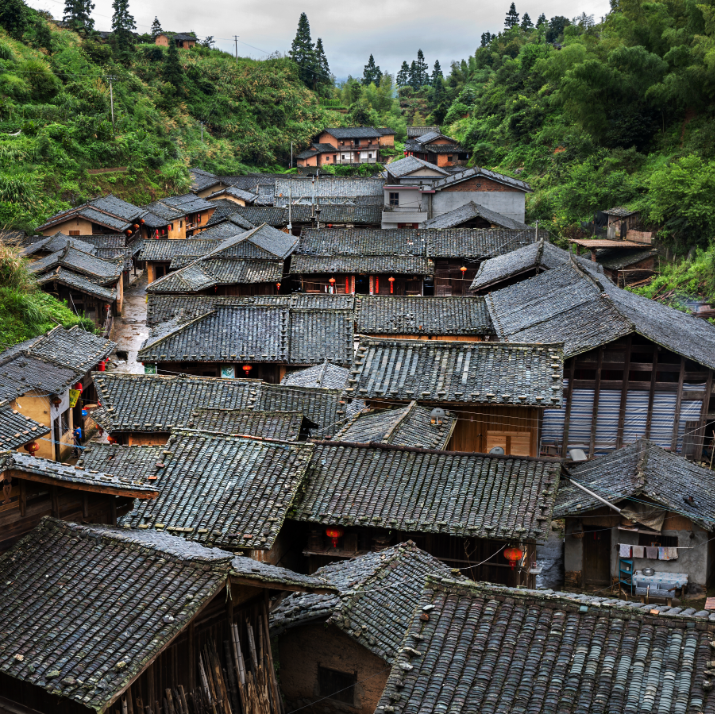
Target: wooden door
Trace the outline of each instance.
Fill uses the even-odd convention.
[[[593,586],[611,585],[611,530],[602,527],[584,526],[585,532],[583,540],[583,584]]]

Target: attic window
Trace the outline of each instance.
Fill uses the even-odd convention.
[[[318,666],[319,697],[328,697],[334,700],[346,703],[350,705],[354,705],[354,690],[357,683],[356,673],[350,673],[342,672]]]

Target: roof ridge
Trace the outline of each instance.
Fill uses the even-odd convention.
[[[307,448],[312,452],[314,449],[314,444],[310,442],[291,441],[247,434],[231,434],[224,432],[207,429],[199,429],[181,426],[179,427],[171,427],[170,431],[172,436],[179,435],[183,433],[194,434],[206,434],[210,436],[221,437],[225,439],[237,439],[249,441],[255,441],[270,444],[275,444],[301,448],[302,449]],[[263,411],[245,410],[252,414],[259,414]],[[285,412],[293,415],[296,412]]]
[[[416,399],[408,404],[406,408],[394,410],[396,412],[402,412],[394,421],[392,425],[385,434],[381,440],[381,443],[389,444],[389,440],[395,431],[411,413],[417,405]]]

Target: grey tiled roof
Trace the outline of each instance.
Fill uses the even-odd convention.
[[[233,285],[281,282],[283,273],[283,261],[267,260],[213,259],[205,257],[160,278],[147,286],[147,293],[185,293],[198,292],[219,285]]]
[[[108,196],[98,198],[76,207],[57,213],[36,230],[40,231],[45,230],[56,224],[61,223],[75,216],[81,216],[91,221],[112,229],[122,232],[128,229],[143,216],[145,210],[109,194]]]
[[[200,191],[215,185],[221,182],[220,178],[212,173],[195,168],[188,169],[192,179],[191,190],[195,192]]]
[[[162,261],[170,261],[177,256],[186,256],[199,257],[206,254],[216,247],[220,242],[216,239],[205,239],[203,232],[200,238],[181,240],[155,240],[153,239],[145,241],[142,248],[140,259],[153,262]]]
[[[94,335],[83,330],[78,326],[68,329],[59,326],[44,335],[14,346],[0,354],[0,403],[34,390],[44,393],[61,394],[95,365],[114,351],[116,344],[111,341]]]
[[[284,385],[296,386],[319,387],[342,390],[346,383],[349,373],[349,369],[326,362],[322,364],[313,366],[308,368],[288,373],[280,383]]]
[[[275,185],[275,197],[276,205],[287,205],[290,198],[294,201],[304,198],[310,198],[314,196],[322,203],[325,198],[374,196],[379,197],[382,201],[383,195],[384,178],[344,177],[322,176],[314,181],[312,178],[293,176],[277,179]],[[334,152],[338,150],[331,147]]]
[[[401,178],[410,174],[420,169],[429,169],[437,172],[444,176],[448,175],[447,171],[433,164],[413,156],[409,156],[387,164],[385,168],[388,174],[396,178]]]
[[[535,243],[536,237],[536,230],[531,228],[516,230],[502,228],[474,229],[454,228],[428,231],[420,230],[420,234],[428,233],[429,246],[428,255],[434,259],[443,258],[451,258],[484,259],[510,252],[527,245]],[[544,235],[542,230],[539,235]]]
[[[425,135],[426,134],[434,132],[440,132],[440,126],[407,126],[407,138],[413,138]]]
[[[616,207],[602,211],[604,214],[616,217],[623,218],[633,215],[638,212],[632,210],[625,207]]]
[[[215,304],[211,311],[188,322],[157,325],[139,351],[139,359],[149,362],[182,361],[215,362],[238,361],[307,364],[328,360],[345,365],[352,363],[353,347],[353,311],[331,310],[302,310],[276,306]]]
[[[248,435],[287,441],[295,441],[299,440],[304,421],[304,416],[297,412],[288,412],[278,411],[268,412],[240,409],[218,409],[209,407],[197,408],[192,414],[191,419],[187,426],[199,430],[218,432],[237,435]]]
[[[630,250],[612,249],[606,249],[597,252],[597,262],[605,268],[616,270],[627,268],[639,262],[658,255],[657,250],[651,249],[634,249]]]
[[[294,572],[289,569],[272,565],[258,561],[239,553],[235,554],[231,562],[231,577],[240,582],[247,581],[254,581],[266,587],[273,585],[282,589],[285,585],[290,589],[300,588],[309,591],[328,593],[336,587],[319,575],[306,575]]]
[[[234,186],[230,186],[226,188],[218,190],[207,197],[209,201],[224,195],[229,195],[243,200],[249,203],[251,203],[257,199],[257,194],[239,188]]]
[[[484,298],[458,297],[440,297],[436,299],[432,297],[406,296],[359,296],[358,301],[358,309],[356,318],[357,332],[361,334],[468,335],[488,335],[494,332]]]
[[[0,451],[16,449],[33,440],[44,436],[50,432],[50,428],[26,416],[16,409],[7,406],[0,408]]]
[[[369,526],[409,532],[436,533],[503,540],[546,540],[561,469],[559,461],[513,456],[500,456],[411,449],[388,445],[364,445],[327,442],[317,442],[310,466],[303,495],[296,506],[294,519],[313,523]]]
[[[478,403],[551,407],[559,407],[562,403],[563,350],[560,344],[513,344],[501,343],[371,339],[362,337],[345,392],[348,396],[366,399],[383,398],[405,400]]]
[[[249,407],[255,401],[261,381],[240,379],[235,380],[185,376],[136,375],[104,372],[94,372],[93,377],[102,407],[93,412],[93,418],[107,431],[167,432],[173,427],[185,427],[192,419],[192,414],[197,408],[204,407],[236,409]]]
[[[402,275],[434,275],[434,264],[430,259],[421,257],[382,255],[365,257],[340,255],[332,256],[294,255],[291,262],[290,271],[291,275],[300,275],[337,273],[362,274],[387,274],[392,273]]]
[[[181,195],[173,196],[162,199],[162,203],[174,208],[178,209],[184,213],[184,215],[209,210],[215,207],[212,203],[191,193]]]
[[[111,474],[118,477],[127,477],[146,481],[149,475],[154,473],[157,462],[162,462],[164,446],[140,445],[128,446],[90,442],[82,452],[77,464],[89,471],[98,471]]]
[[[84,240],[84,235],[82,238],[70,237],[58,232],[52,236],[38,240],[26,246],[20,253],[23,258],[32,255],[38,252],[53,253],[64,249],[69,245],[83,252],[96,255],[97,251],[96,247],[93,243]],[[91,236],[86,237],[91,238]]]
[[[126,236],[123,234],[94,234],[92,235],[85,235],[80,237],[81,241],[89,244],[100,250],[115,249],[127,247],[126,242]],[[134,248],[136,244],[132,243],[130,247]]]
[[[82,490],[104,492],[119,496],[131,497],[144,500],[152,498],[157,495],[157,489],[147,480],[148,474],[120,472],[115,474],[77,466],[73,466],[56,461],[37,457],[19,451],[7,452],[0,456],[0,471],[10,470],[22,472],[27,479],[54,485],[78,488]]]
[[[609,502],[616,503],[621,500],[644,499],[659,504],[669,510],[684,516],[708,531],[715,531],[715,474],[710,470],[664,450],[648,440],[640,439],[634,443],[591,461],[572,465],[564,475],[572,476],[577,483],[583,484]],[[602,507],[602,503],[564,480],[560,487],[554,512],[554,517],[572,516]],[[692,506],[686,499],[691,496],[696,500]]]
[[[470,178],[481,177],[503,184],[524,192],[531,192],[532,190],[528,183],[508,176],[479,167],[473,167],[439,180],[432,185],[434,189],[439,190],[459,183]]]
[[[163,530],[203,544],[240,549],[246,548],[264,550],[271,548],[304,477],[314,446],[295,442],[264,441],[254,437],[242,437],[189,430],[174,430],[167,444],[163,461],[154,469],[159,496],[151,502],[139,503],[121,520],[133,528],[145,528]]]
[[[191,619],[227,582],[232,554],[193,546],[164,534],[148,539],[140,532],[132,533],[104,526],[85,526],[47,518],[11,550],[0,556],[0,574],[3,584],[0,612],[4,625],[0,633],[0,671],[8,677],[39,687],[72,703],[75,708],[103,711],[184,628]]]
[[[374,205],[350,206],[344,205],[321,205],[320,220],[321,224],[381,224],[382,205]],[[236,213],[254,225],[265,223],[272,226],[288,226],[289,208],[249,206],[244,207],[238,206]],[[306,205],[296,205],[291,208],[291,220],[293,224],[311,223],[315,219],[312,212],[312,206]]]
[[[124,262],[108,261],[91,254],[83,252],[69,245],[63,249],[29,264],[28,269],[37,275],[41,274],[58,266],[89,277],[104,285],[117,281],[121,276]]]
[[[110,303],[115,301],[119,295],[116,287],[104,287],[98,283],[83,275],[58,266],[58,267],[45,273],[38,277],[37,282],[38,285],[43,285],[54,282],[62,284],[79,291],[92,295]]]
[[[243,217],[237,214],[235,210],[238,206],[236,203],[221,199],[212,201],[217,207],[207,224],[206,230],[202,231],[200,235],[204,237],[210,237],[206,234],[210,229],[218,230],[219,226],[225,225],[226,229],[233,229],[233,225],[244,230],[252,230],[255,226]],[[233,233],[227,233],[225,237],[235,234],[235,229]]]
[[[154,228],[162,227],[166,225],[182,219],[187,214],[184,210],[167,204],[161,201],[155,201],[143,207],[147,212],[144,217],[145,225]]]
[[[642,709],[664,714],[711,711],[715,699],[706,674],[715,627],[707,612],[577,594],[509,588],[488,583],[458,582],[430,575],[420,599],[415,603],[409,628],[375,713],[448,712],[452,714],[517,711],[571,714],[590,712],[625,714]]]
[[[564,341],[564,355],[569,357],[610,342],[619,337],[635,332],[672,351],[711,369],[715,368],[715,326],[656,302],[618,288],[607,279],[568,264],[520,283],[489,294],[486,301],[499,338],[515,342],[534,341]]]
[[[184,321],[206,314],[212,310],[215,305],[258,305],[291,307],[291,295],[244,296],[192,295],[147,293],[147,325],[151,327],[180,318]]]
[[[470,220],[480,217],[488,221],[495,226],[515,230],[519,230],[529,228],[526,224],[493,211],[475,203],[471,201],[449,212],[442,214],[423,223],[421,228],[449,228],[456,227]]]
[[[379,131],[372,127],[342,127],[338,128],[326,128],[322,131],[328,133],[337,139],[368,138],[378,138],[383,135]]]
[[[431,418],[432,409],[419,406],[414,400],[406,408],[378,410],[367,409],[357,414],[335,435],[334,440],[344,442],[369,443],[373,442],[441,450],[446,449],[457,422],[457,418],[448,412],[438,418]]]
[[[455,577],[443,563],[408,541],[377,553],[370,553],[320,568],[313,576],[323,578],[338,589],[337,594],[294,593],[285,598],[271,615],[271,632],[275,633],[310,622],[319,621],[334,625],[360,644],[389,663],[395,658],[408,626],[411,613],[420,597],[427,574]]]

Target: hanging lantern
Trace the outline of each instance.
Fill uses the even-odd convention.
[[[462,277],[464,278],[464,276],[467,270],[466,266],[463,266],[459,268],[462,273]]]
[[[56,395],[52,397],[52,403],[55,407],[59,407],[61,405],[62,401],[60,397]]]
[[[393,290],[395,278],[391,276],[391,277],[388,278],[388,280],[390,284],[390,292],[392,295],[393,291]]]
[[[375,294],[379,294],[379,277],[376,276],[375,279],[375,291],[374,289]]]
[[[24,445],[24,449],[31,455],[33,455],[39,450],[40,446],[36,441],[32,441],[27,444]]]
[[[331,526],[326,529],[326,535],[331,539],[333,548],[338,548],[338,539],[344,535],[344,528],[340,526]]]
[[[281,284],[279,281],[277,284],[276,282],[276,286],[277,290],[280,290]]]
[[[252,365],[247,364],[242,366],[242,370],[244,371],[246,377],[248,377],[250,373],[253,368]]]
[[[103,372],[106,371],[106,367],[105,362],[103,359],[98,365],[97,367],[97,371]]]
[[[504,556],[510,563],[512,569],[514,568],[517,562],[521,560],[524,554],[523,551],[518,548],[514,547],[508,547],[504,552]]]
[[[81,395],[83,392],[83,386],[81,382],[79,382],[74,386],[74,390],[79,391]]]
[[[346,276],[345,281],[345,292],[346,294],[350,294],[351,293],[350,286],[350,278]]]
[[[116,439],[109,435],[108,434],[107,439],[110,444],[114,444],[116,443]]]

